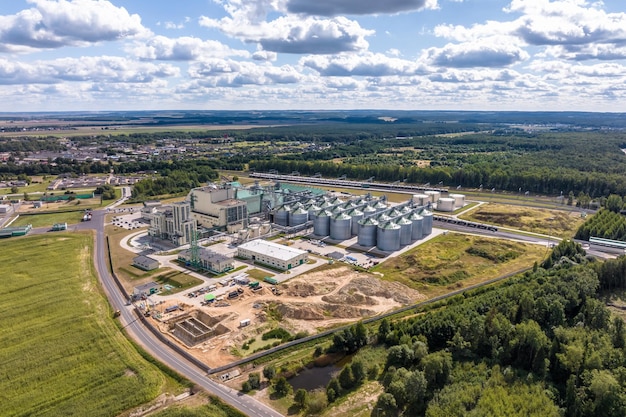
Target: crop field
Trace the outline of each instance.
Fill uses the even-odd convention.
[[[492,224],[504,227],[509,227],[528,232],[547,234],[567,238],[572,238],[582,223],[583,224],[585,219],[581,217],[580,213],[558,210],[552,210],[520,206],[516,206],[493,203],[489,203],[480,206],[473,210],[458,217],[468,220]]]
[[[0,332],[3,342],[0,351],[0,413],[4,416],[113,416],[155,398],[166,380],[155,367],[144,360],[124,337],[113,321],[109,308],[100,292],[91,264],[93,239],[92,235],[59,233],[52,236],[37,236],[6,241],[0,253],[0,274],[2,278],[0,313]]]
[[[498,240],[476,236],[449,233],[445,235],[441,235],[408,252],[374,267],[372,271],[383,275],[383,279],[400,282],[429,296],[441,295],[455,289],[492,279],[533,265],[534,261],[540,261],[546,254],[546,247],[518,242]]]

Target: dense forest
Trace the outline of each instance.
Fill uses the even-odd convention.
[[[386,345],[387,357],[382,373],[362,363],[348,364],[326,387],[327,400],[332,402],[359,386],[368,378],[378,379],[385,389],[374,407],[380,416],[528,416],[614,417],[626,415],[626,330],[622,318],[612,316],[602,298],[607,290],[626,289],[626,256],[601,263],[587,258],[579,244],[563,240],[544,264],[525,274],[498,286],[465,293],[430,308],[429,312],[398,321],[382,320],[374,337],[375,343]],[[336,336],[330,349],[351,353],[359,350],[369,338],[361,324]]]

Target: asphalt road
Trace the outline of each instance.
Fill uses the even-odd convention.
[[[137,320],[133,305],[126,305],[127,301],[117,287],[107,267],[108,263],[104,230],[104,221],[106,210],[93,211],[92,221],[81,223],[75,227],[82,229],[92,229],[96,230],[95,264],[98,275],[113,308],[121,311],[120,321],[124,326],[130,337],[142,346],[153,356],[210,393],[220,398],[249,416],[256,416],[281,417],[282,415],[264,404],[248,396],[210,380],[204,371],[190,363],[171,349],[160,342]]]

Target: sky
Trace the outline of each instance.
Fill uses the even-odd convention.
[[[0,1],[0,112],[50,111],[175,110],[318,110],[341,109],[577,111],[626,112],[626,3],[622,0],[591,1],[579,0],[7,0]]]

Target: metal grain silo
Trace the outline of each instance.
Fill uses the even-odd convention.
[[[289,226],[294,226],[301,225],[307,222],[308,220],[308,212],[305,208],[301,207],[298,208],[290,212],[289,217]]]
[[[362,212],[363,210],[364,216],[364,218],[374,216],[372,215],[376,214],[376,209],[373,207],[368,205],[368,206],[363,207]]]
[[[430,235],[432,232],[433,220],[433,213],[427,210],[424,210],[419,214],[424,218],[423,223],[423,227],[422,232],[424,237],[425,236]]]
[[[352,228],[351,233],[353,236],[358,235],[359,221],[363,219],[364,215],[364,213],[360,210],[356,208],[345,213],[347,214],[351,217],[352,221]]]
[[[465,195],[461,194],[450,194],[449,197],[454,199],[455,201],[455,208],[460,208],[464,206],[465,204]]]
[[[446,212],[450,212],[454,211],[455,206],[455,202],[454,198],[440,198],[437,202],[437,210],[439,211]]]
[[[387,215],[391,218],[393,219],[401,216],[402,214],[402,212],[396,208],[394,208],[384,213]]]
[[[410,214],[413,210],[410,206],[409,204],[406,204],[400,208],[402,215],[406,215]]]
[[[305,207],[306,208],[308,212],[308,216],[309,220],[314,220],[316,216],[316,213],[320,211],[321,209],[321,207],[315,204],[311,204]]]
[[[372,206],[375,208],[377,212],[381,212],[387,209],[387,206],[383,201],[379,200]]]
[[[429,196],[425,194],[414,194],[412,198],[414,203],[415,204],[419,206],[423,206],[427,205],[430,200]]]
[[[377,229],[377,248],[382,251],[396,251],[400,249],[400,226],[394,222],[380,223]]]
[[[409,245],[412,241],[412,221],[406,218],[402,217],[396,222],[400,227],[400,245],[402,246]]]
[[[324,209],[317,212],[314,221],[314,234],[318,236],[328,236],[330,233],[330,218],[333,214],[329,211]]]
[[[384,212],[380,212],[382,213],[379,213],[375,216],[376,220],[380,223],[384,223],[390,221],[391,221],[391,217],[386,213]]]
[[[370,217],[369,218],[365,218],[359,222],[359,226],[357,242],[360,246],[372,247],[376,245],[377,232],[377,228],[379,224],[374,218]]]
[[[275,211],[274,216],[274,223],[275,223],[282,226],[288,226],[289,222],[289,214],[291,210],[290,206],[286,205],[283,205]]]
[[[424,221],[423,217],[416,213],[417,212],[412,212],[407,218],[413,223],[412,230],[412,240],[418,240],[422,238],[423,232],[423,221]]]
[[[351,216],[344,212],[341,212],[331,217],[330,222],[330,238],[334,240],[345,240],[350,239],[352,235]]]

